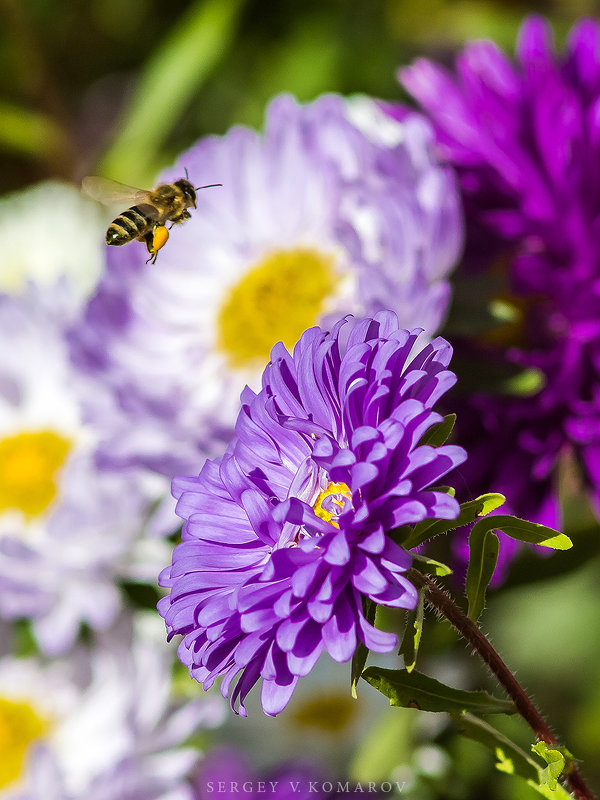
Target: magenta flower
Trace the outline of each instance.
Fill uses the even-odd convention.
[[[315,326],[304,333],[291,356],[281,343],[274,347],[258,394],[245,389],[234,438],[222,459],[206,462],[198,477],[174,479],[177,512],[185,521],[182,543],[175,548],[172,565],[163,572],[160,582],[172,590],[158,605],[170,635],[184,634],[178,653],[192,676],[208,688],[222,675],[221,691],[244,716],[244,697],[262,677],[262,707],[267,714],[277,715],[288,703],[299,677],[308,674],[324,650],[339,663],[351,659],[360,638],[374,652],[389,652],[396,644],[396,636],[374,629],[363,616],[362,594],[379,604],[413,609],[418,593],[404,575],[412,558],[387,535],[392,528],[430,518],[454,519],[460,510],[455,499],[430,487],[466,458],[462,447],[418,445],[423,433],[442,418],[431,407],[456,381],[447,367],[452,353],[448,342],[438,338],[413,354],[419,331],[401,330],[393,313],[383,311],[372,318],[342,319],[329,332]]]
[[[490,281],[504,265],[506,292],[501,299],[512,305],[517,321],[505,337],[478,349],[480,358],[540,370],[544,386],[530,398],[477,394],[459,416],[459,435],[472,457],[463,475],[472,491],[495,489],[504,492],[513,511],[555,527],[559,525],[556,468],[560,456],[575,457],[583,467],[584,480],[597,501],[600,490],[600,251],[600,27],[596,21],[582,19],[571,31],[564,56],[555,55],[549,25],[539,17],[526,19],[520,33],[514,65],[492,42],[471,42],[457,60],[454,74],[424,59],[401,71],[401,81],[432,117],[442,155],[457,169],[465,205],[467,224],[467,267],[490,270]]]

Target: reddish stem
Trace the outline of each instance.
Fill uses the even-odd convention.
[[[518,712],[532,729],[538,739],[553,747],[561,746],[542,716],[489,641],[473,621],[456,605],[452,599],[427,576],[414,569],[410,569],[407,576],[416,587],[426,589],[426,600],[431,607],[445,616],[452,625],[477,653],[513,701]],[[575,764],[573,762],[565,773],[566,779],[577,800],[595,800],[594,796],[585,783]]]

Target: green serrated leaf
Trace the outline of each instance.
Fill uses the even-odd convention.
[[[496,769],[501,772],[508,774],[515,774],[515,765],[513,760],[505,754],[501,747],[497,747],[495,753],[497,760]]]
[[[434,712],[460,713],[470,711],[478,714],[515,713],[515,708],[512,702],[494,697],[482,691],[470,691],[460,690],[447,686],[432,678],[416,671],[383,669],[378,667],[370,667],[361,674],[363,678],[389,699],[390,705]]]
[[[360,639],[351,661],[351,693],[353,698],[357,699],[357,685],[365,666],[369,651],[365,644]],[[362,598],[363,614],[368,622],[374,626],[376,614],[377,605],[367,597],[363,596]]]
[[[479,517],[485,516],[502,505],[506,499],[504,495],[497,493],[488,493],[461,504],[459,516],[453,520],[425,520],[417,525],[401,539],[394,539],[406,549],[412,549],[427,540],[441,534],[469,524]]]
[[[556,789],[558,780],[565,767],[566,761],[565,757],[560,750],[554,749],[549,749],[545,742],[541,741],[536,744],[531,746],[532,751],[542,757],[547,765],[541,772],[541,778],[540,783],[547,786],[553,791]]]
[[[416,608],[408,612],[405,631],[399,651],[399,655],[403,657],[406,670],[411,673],[416,665],[416,660],[423,630],[424,612],[424,602],[425,592],[423,588],[418,591],[418,602]]]
[[[483,530],[500,530],[510,537],[523,542],[539,545],[558,550],[566,550],[572,548],[572,542],[570,538],[562,533],[546,526],[508,515],[495,515],[475,523],[473,530],[478,526]]]
[[[477,621],[485,606],[485,600],[487,588],[492,577],[496,566],[499,552],[499,540],[496,535],[477,523],[473,528],[469,536],[469,559],[466,580],[466,594],[468,601],[468,616],[473,622]]]
[[[542,783],[541,775],[543,771],[538,762],[509,739],[486,722],[471,714],[451,714],[452,718],[457,724],[465,736],[479,742],[493,751],[498,759],[496,767],[499,771],[517,776],[525,780],[530,787],[548,800],[571,800],[571,796],[559,783],[552,791],[547,784]]]
[[[419,445],[429,445],[435,447],[441,446],[446,442],[453,430],[456,420],[456,414],[447,414],[442,421],[431,426],[421,438]]]

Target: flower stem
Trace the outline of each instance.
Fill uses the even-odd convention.
[[[532,729],[538,739],[553,747],[559,746],[559,742],[531,700],[486,637],[477,626],[459,607],[454,601],[427,576],[412,567],[406,575],[416,588],[426,588],[426,600],[430,606],[443,615],[478,654],[513,701],[518,712]],[[571,763],[564,775],[575,797],[579,800],[595,800],[594,796],[585,783],[575,764]]]

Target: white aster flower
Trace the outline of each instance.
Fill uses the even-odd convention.
[[[133,557],[156,494],[165,490],[162,479],[139,474],[113,474],[96,468],[95,451],[103,430],[83,423],[80,404],[86,393],[100,394],[100,387],[90,385],[71,364],[61,319],[61,292],[53,291],[55,305],[52,309],[35,294],[18,297],[0,296],[0,615],[8,619],[30,617],[39,645],[47,655],[58,655],[73,644],[82,621],[95,629],[104,629],[114,621],[123,603],[118,582],[128,577],[144,578],[149,574],[148,555],[134,557],[137,573],[132,576],[128,561]],[[163,553],[154,553],[156,573]]]
[[[8,656],[0,659],[0,796],[1,800],[161,800],[167,796],[185,800],[191,795],[182,782],[198,760],[199,752],[182,744],[194,733],[221,723],[224,714],[221,698],[205,696],[195,701],[175,704],[171,693],[170,654],[165,643],[158,640],[160,622],[153,618],[150,622],[154,632],[151,637],[138,624],[133,636],[128,624],[104,640],[101,648],[91,650],[77,649],[70,660],[43,664],[33,659],[21,659]]]
[[[49,181],[0,197],[0,240],[2,244],[0,255],[0,292],[19,294],[31,283],[45,288],[64,282],[71,286],[77,296],[83,299],[92,291],[100,274],[103,260],[102,236],[106,216],[95,204],[84,198],[76,187],[54,181]]]

